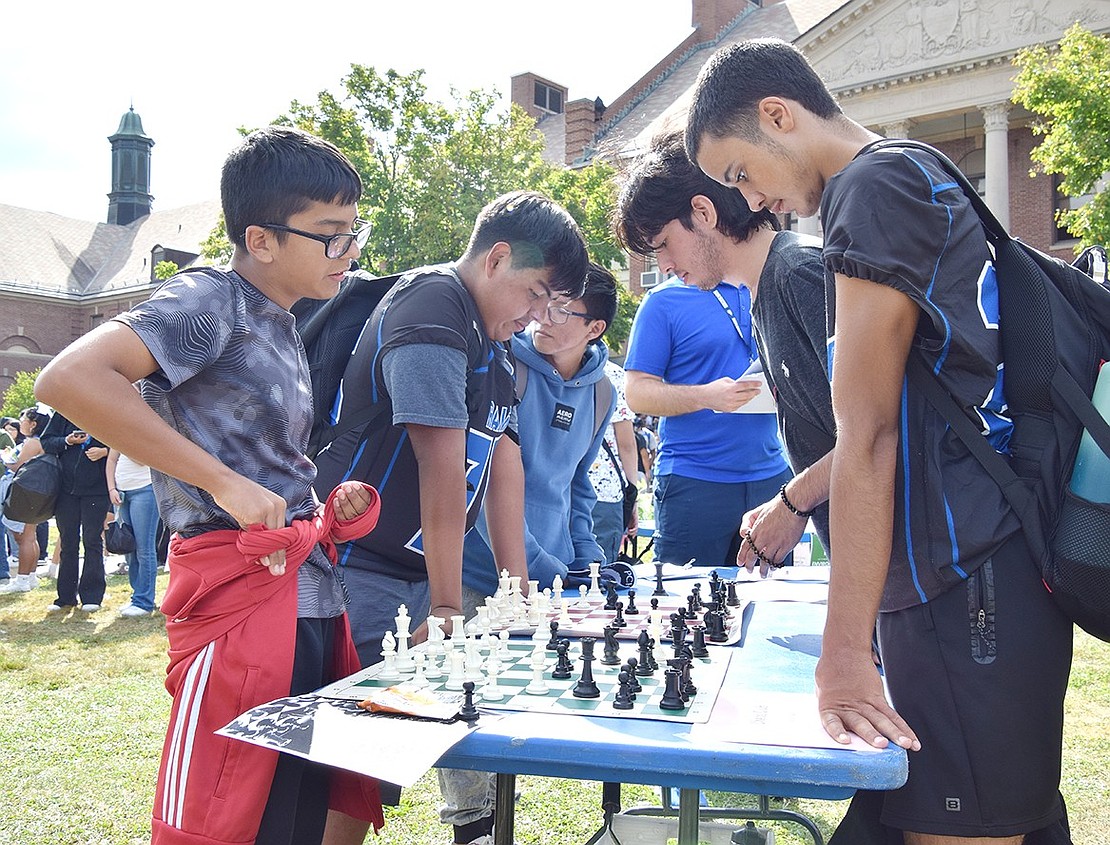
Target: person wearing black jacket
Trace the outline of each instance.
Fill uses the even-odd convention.
[[[46,609],[53,614],[81,604],[81,610],[92,613],[100,610],[106,588],[104,563],[103,530],[110,503],[103,461],[108,453],[108,448],[85,432],[78,430],[76,425],[56,411],[40,438],[44,452],[58,456],[62,467],[62,487],[56,504],[55,521],[58,528],[61,552],[57,582],[57,600]],[[84,546],[84,566],[79,565],[79,542]]]

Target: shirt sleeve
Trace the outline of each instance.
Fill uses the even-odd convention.
[[[382,366],[386,388],[392,401],[394,424],[411,423],[436,427],[466,429],[469,423],[465,395],[467,355],[455,349],[437,344],[408,344],[389,350],[383,359]]]
[[[665,305],[661,295],[664,291],[649,294],[644,298],[634,319],[624,366],[626,371],[631,370],[647,373],[654,376],[663,377],[671,357],[671,344]]]

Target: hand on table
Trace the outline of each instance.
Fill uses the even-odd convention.
[[[805,530],[807,520],[794,514],[787,508],[778,496],[744,515],[739,533],[742,539],[737,556],[737,564],[752,572],[758,559],[761,576],[766,576],[771,565],[782,561],[794,549]]]
[[[872,659],[870,648],[858,652],[825,647],[818,662],[815,674],[819,712],[822,725],[831,738],[842,744],[849,743],[848,731],[853,732],[874,747],[886,748],[889,740],[908,750],[920,750],[920,742],[910,727],[885,699],[880,675]]]

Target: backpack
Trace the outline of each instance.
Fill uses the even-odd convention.
[[[43,454],[27,461],[10,477],[3,499],[3,515],[10,520],[34,526],[54,516],[58,496],[62,485],[62,469],[60,459],[53,454]]]
[[[346,432],[367,423],[377,414],[380,403],[374,404],[363,413],[345,419],[341,428],[333,421],[333,411],[340,383],[363,328],[377,305],[400,278],[400,274],[377,278],[362,270],[349,272],[337,294],[329,300],[300,299],[291,309],[308,359],[313,398],[313,421],[306,455],[313,459],[327,445]]]
[[[999,327],[1006,399],[1013,426],[1009,461],[993,449],[917,354],[910,356],[906,373],[1001,488],[1016,514],[1045,584],[1064,613],[1090,634],[1110,642],[1110,506],[1079,498],[1068,488],[1081,437],[1085,428],[1106,455],[1110,455],[1110,425],[1090,401],[1101,363],[1110,358],[1110,290],[1077,267],[1053,258],[1011,237],[955,164],[929,145],[906,139],[890,139],[871,144],[866,151],[905,147],[931,153],[961,188],[979,216],[994,257],[1000,311]],[[1105,251],[1097,247],[1081,256],[1081,268],[1105,272]]]

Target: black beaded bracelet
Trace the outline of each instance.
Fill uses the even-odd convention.
[[[804,518],[809,518],[814,514],[815,510],[803,511],[800,510],[791,503],[787,496],[786,489],[786,484],[783,484],[780,489],[779,494],[783,502],[786,506],[794,515]]]

